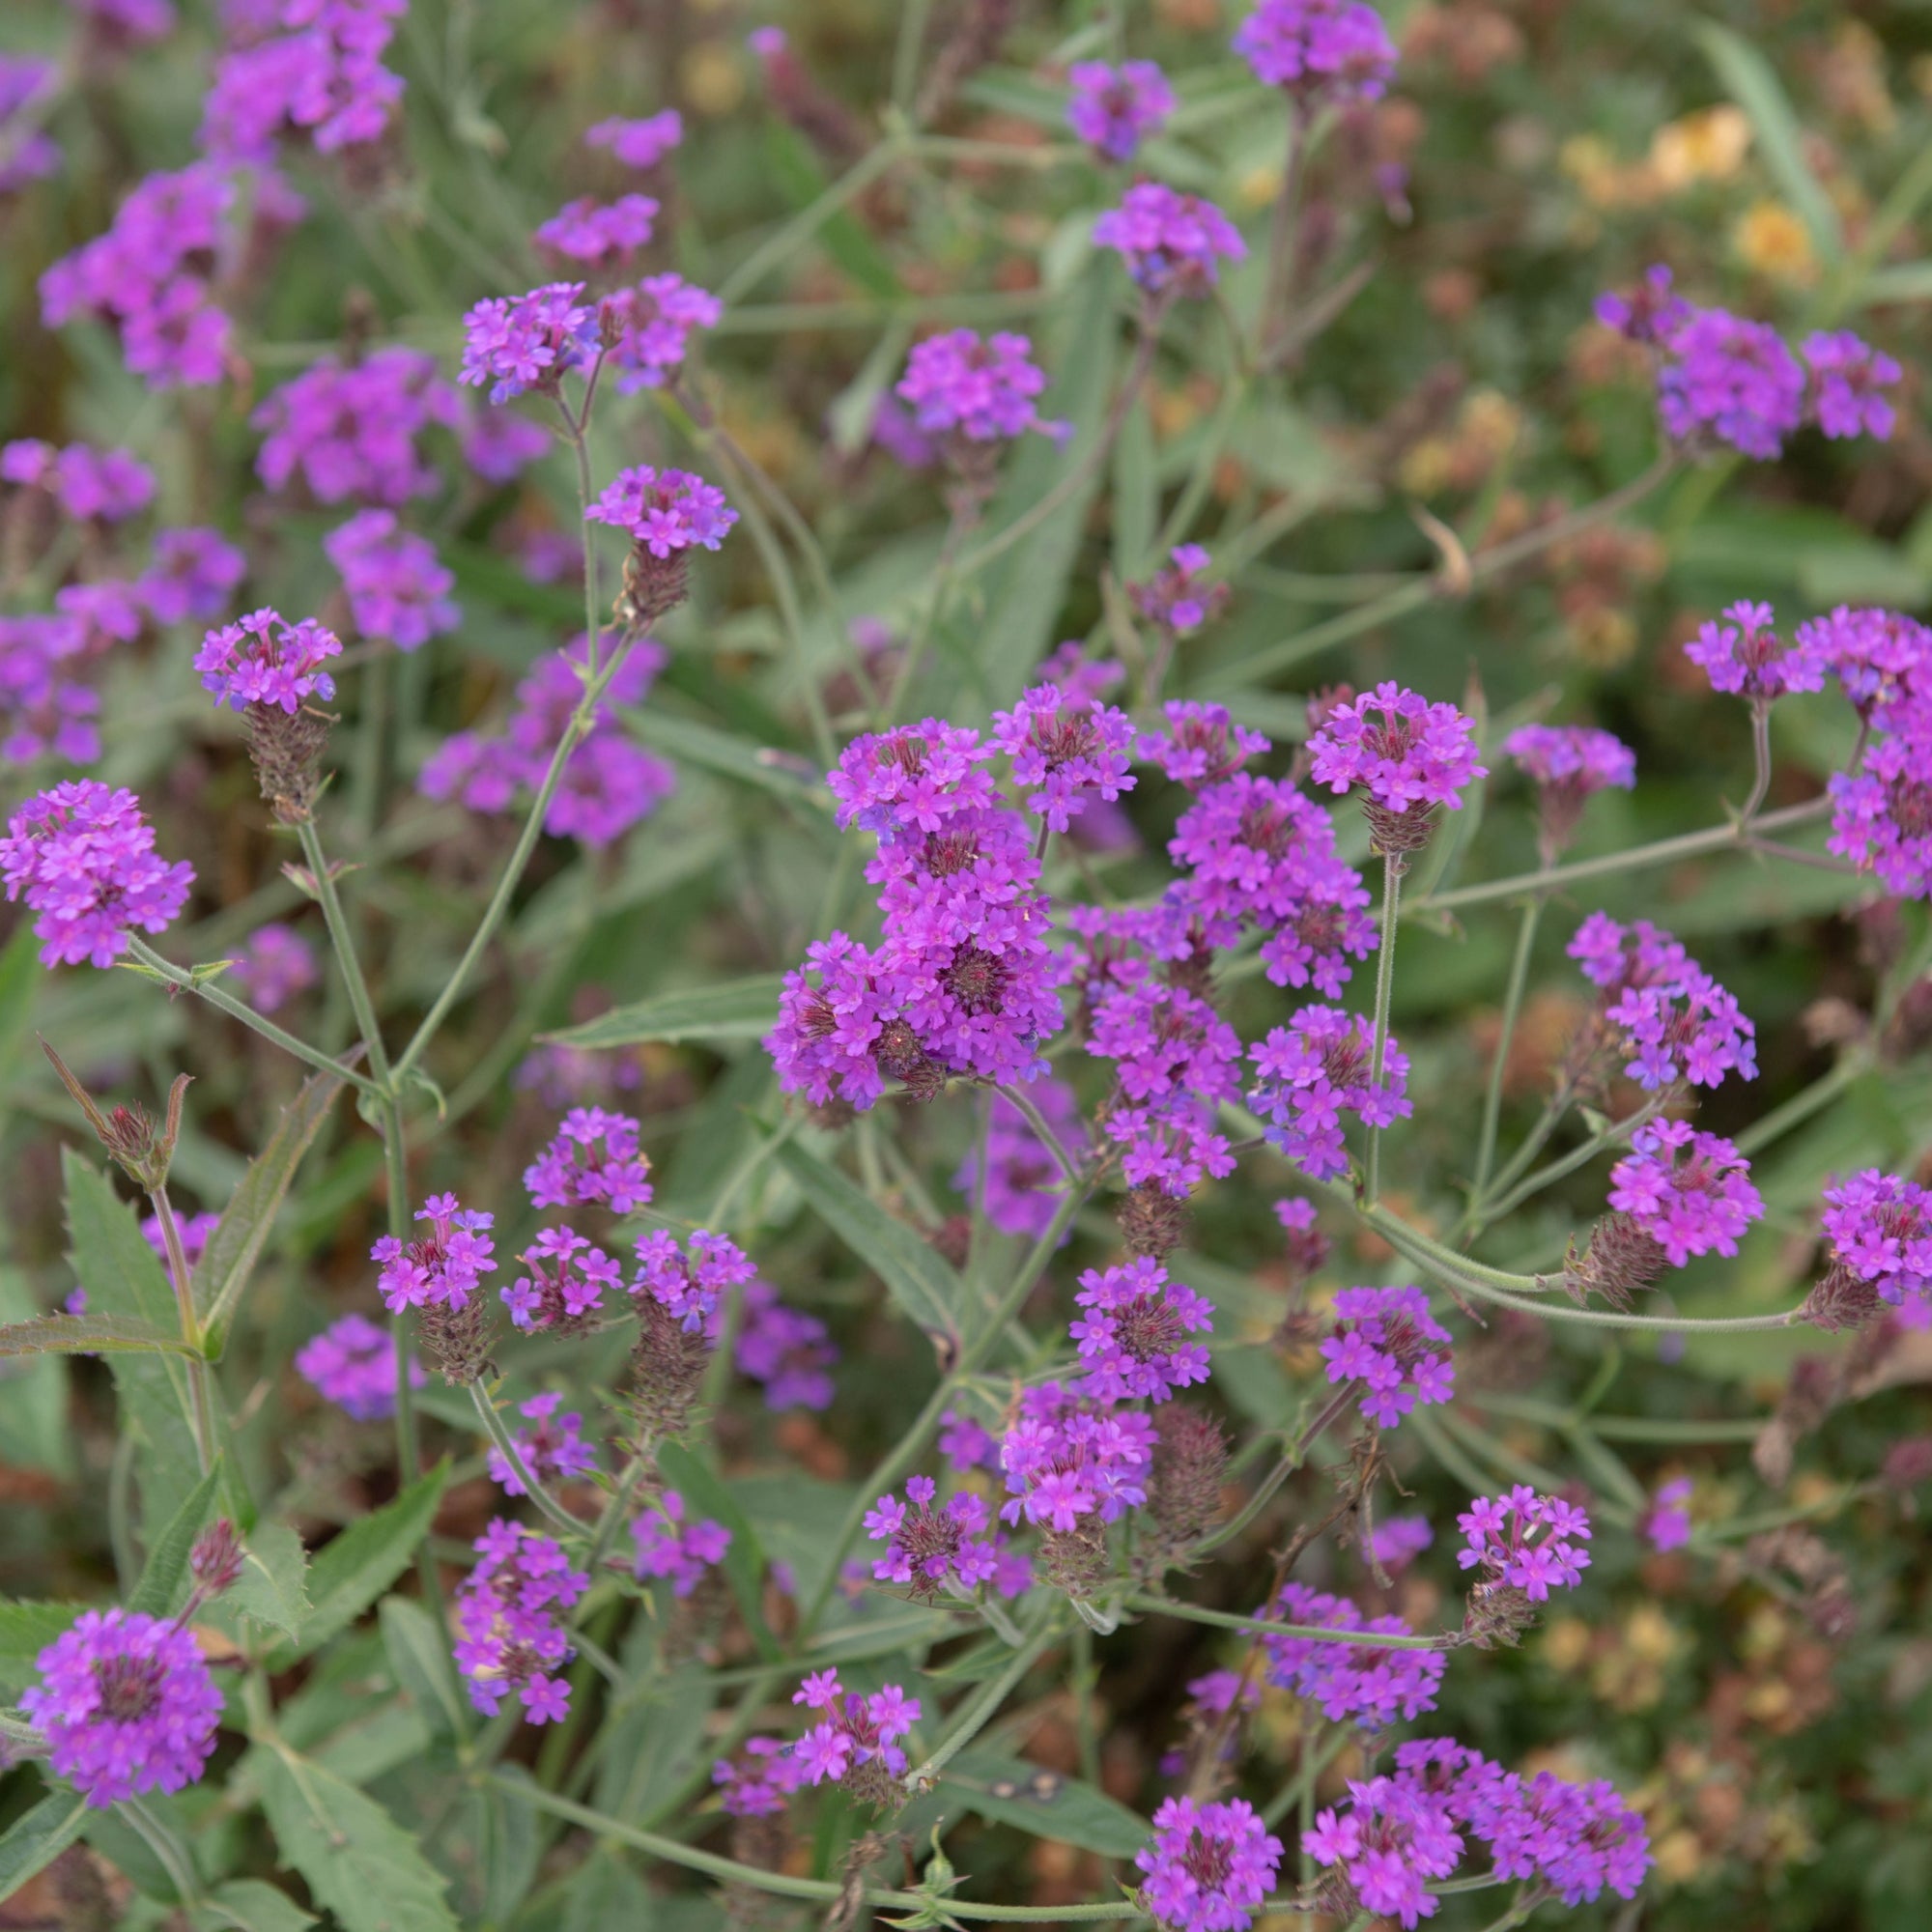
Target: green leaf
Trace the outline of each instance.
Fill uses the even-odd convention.
[[[71,1626],[84,1606],[80,1605],[39,1601],[0,1601],[0,1696],[9,1702],[38,1678],[37,1657]]]
[[[375,1802],[320,1765],[277,1745],[269,1745],[250,1754],[265,1810],[285,1860],[301,1874],[317,1902],[335,1916],[347,1932],[457,1932],[457,1924],[443,1897],[445,1881],[422,1857],[412,1837]]]
[[[449,1638],[418,1605],[406,1598],[391,1596],[383,1600],[379,1613],[384,1650],[398,1684],[434,1734],[449,1738],[462,1735],[467,1721],[452,1679]]]
[[[1113,455],[1113,565],[1115,577],[1122,583],[1141,575],[1155,540],[1159,508],[1158,454],[1147,403],[1142,399],[1127,414]]]
[[[189,1909],[189,1921],[195,1932],[300,1932],[319,1921],[277,1889],[260,1880],[242,1879],[217,1886],[204,1903]]]
[[[0,1900],[8,1899],[77,1839],[87,1820],[89,1806],[72,1793],[64,1789],[51,1793],[14,1821],[0,1837]]]
[[[758,975],[705,987],[668,992],[616,1009],[576,1027],[538,1037],[544,1041],[584,1048],[603,1048],[639,1043],[757,1038],[770,1032],[777,1022],[781,975]]]
[[[562,1889],[561,1932],[613,1932],[614,1928],[648,1926],[657,1921],[657,1901],[642,1881],[616,1853],[597,1848],[572,1875]]]
[[[1010,1825],[1033,1835],[1068,1844],[1111,1858],[1127,1859],[1147,1844],[1151,1831],[1145,1819],[1094,1787],[1075,1779],[1064,1779],[1026,1760],[969,1749],[952,1761],[937,1795],[950,1807],[960,1804],[989,1821]]]
[[[35,996],[44,974],[39,962],[36,939],[30,925],[22,923],[0,953],[0,1096],[9,1090],[29,1027]]]
[[[151,1546],[142,1576],[128,1601],[128,1609],[160,1619],[175,1611],[182,1585],[187,1576],[190,1551],[211,1513],[221,1479],[220,1461],[196,1485]]]
[[[74,1434],[69,1419],[70,1378],[65,1364],[58,1358],[15,1363],[0,1370],[0,1463],[44,1470],[63,1481],[71,1481],[75,1473]],[[0,1265],[0,1321],[14,1323],[38,1318],[38,1305],[25,1274]]]
[[[309,1078],[285,1109],[261,1155],[250,1163],[213,1234],[193,1275],[194,1295],[213,1357],[218,1358],[235,1309],[265,1245],[298,1166],[314,1140],[343,1082],[320,1072]]]
[[[307,1554],[299,1535],[293,1527],[277,1521],[259,1522],[247,1539],[246,1557],[241,1576],[222,1601],[223,1607],[237,1610],[295,1639],[310,1608],[306,1589]]]
[[[635,736],[665,755],[808,808],[812,820],[830,829],[831,797],[822,790],[819,772],[810,759],[793,751],[757,745],[690,719],[657,710],[648,711],[619,707],[619,717]]]
[[[762,1573],[764,1558],[757,1534],[732,1491],[720,1481],[702,1462],[680,1444],[668,1441],[658,1449],[658,1463],[669,1487],[679,1493],[690,1517],[713,1519],[730,1532],[731,1541],[722,1567],[748,1626],[763,1655],[776,1658],[781,1649],[766,1624],[762,1608]]]
[[[792,1141],[780,1150],[777,1159],[821,1216],[845,1244],[879,1274],[901,1308],[929,1336],[957,1346],[959,1334],[954,1311],[962,1305],[964,1291],[956,1273],[922,1236],[876,1206],[853,1181]]]
[[[1749,41],[1725,26],[1707,21],[1695,24],[1694,32],[1721,83],[1750,120],[1765,162],[1785,197],[1804,224],[1820,258],[1830,264],[1842,254],[1842,232],[1832,199],[1804,157],[1802,127],[1770,62]]]
[[[141,1321],[91,1313],[78,1316],[60,1315],[37,1317],[0,1326],[0,1357],[50,1354],[166,1354],[194,1359],[197,1351],[181,1337]]]
[[[276,1668],[313,1651],[348,1627],[376,1602],[407,1566],[433,1523],[450,1469],[446,1458],[391,1502],[350,1524],[316,1553],[309,1568],[308,1586],[312,1608],[296,1646],[279,1646],[275,1660]]]
[[[475,1797],[487,1830],[481,1875],[482,1902],[481,1922],[498,1926],[512,1918],[534,1880],[543,1848],[535,1807],[512,1786],[531,1784],[528,1775],[520,1765],[506,1764]]]

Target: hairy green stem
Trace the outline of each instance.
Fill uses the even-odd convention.
[[[483,1427],[528,1497],[551,1521],[571,1537],[580,1537],[590,1526],[562,1508],[545,1490],[528,1466],[497,1407],[479,1380],[469,1385],[473,1406]]]
[[[1391,852],[1384,855],[1384,877],[1375,1006],[1371,1075],[1371,1087],[1379,1093],[1386,1051],[1394,956],[1399,920],[1403,864],[1401,855]],[[1381,1129],[1372,1125],[1368,1132],[1366,1171],[1366,1203],[1372,1207],[1378,1199]]]
[[[1525,990],[1529,966],[1545,898],[1539,892],[1525,898],[1502,1009],[1498,1037],[1492,1065],[1471,1188],[1471,1202],[1480,1202],[1487,1188],[1495,1151],[1509,1054]]]

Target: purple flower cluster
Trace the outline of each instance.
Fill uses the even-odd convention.
[[[1209,553],[1201,545],[1189,543],[1173,548],[1169,561],[1147,582],[1127,584],[1128,599],[1141,614],[1176,638],[1190,636],[1216,615],[1231,595],[1227,583],[1205,584],[1200,580],[1211,563]],[[1220,707],[1191,706],[1189,712],[1212,712]],[[1172,718],[1176,708],[1170,704],[1167,711]]]
[[[1902,613],[1880,609],[1838,606],[1826,616],[1804,621],[1796,628],[1796,647],[1835,674],[1848,700],[1867,723],[1889,701],[1903,695],[1932,696],[1932,627]]]
[[[587,521],[622,529],[640,548],[661,559],[696,546],[715,551],[737,519],[720,490],[689,472],[668,468],[661,471],[649,466],[637,466],[621,470],[584,513]]]
[[[1551,1586],[1575,1588],[1590,1561],[1589,1551],[1579,1547],[1590,1540],[1591,1528],[1586,1512],[1557,1497],[1541,1495],[1527,1485],[1518,1485],[1500,1498],[1479,1497],[1456,1520],[1466,1545],[1458,1554],[1459,1568],[1480,1570],[1478,1588],[1506,1587],[1521,1591],[1531,1602],[1547,1602]]]
[[[488,1212],[463,1209],[453,1193],[429,1197],[413,1219],[429,1224],[429,1234],[406,1244],[393,1235],[380,1237],[371,1249],[371,1257],[379,1265],[379,1287],[386,1306],[393,1315],[406,1307],[464,1307],[483,1275],[496,1270],[494,1244],[489,1233],[495,1218]]]
[[[82,654],[84,639],[78,624],[64,616],[25,614],[0,617],[0,762],[23,766],[48,754],[75,764],[90,764],[100,756],[100,737],[94,721],[100,705],[97,695],[74,677],[71,668]]]
[[[1853,774],[1833,774],[1828,787],[1833,803],[1833,824],[1827,847],[1863,869],[1874,870],[1892,894],[1918,898],[1932,896],[1932,696],[1916,691],[1884,705],[1873,718],[1874,734]]]
[[[1145,1876],[1140,1890],[1146,1908],[1164,1932],[1245,1932],[1272,1886],[1284,1851],[1280,1840],[1268,1833],[1253,1807],[1241,1799],[1201,1804],[1188,1797],[1168,1797],[1154,1813],[1152,1842],[1135,1855],[1135,1863]]]
[[[372,1421],[386,1418],[393,1412],[396,1381],[395,1347],[392,1335],[359,1314],[350,1314],[310,1339],[295,1356],[296,1371],[326,1400],[338,1406],[355,1421]],[[410,1359],[411,1387],[421,1388],[428,1378],[419,1362]]]
[[[545,817],[545,831],[596,848],[612,842],[650,813],[676,785],[670,767],[634,743],[619,724],[613,707],[641,704],[666,661],[662,647],[647,638],[635,643],[606,689],[589,734],[573,750]],[[456,733],[427,761],[418,780],[419,790],[432,799],[455,797],[471,810],[491,813],[508,812],[523,795],[537,791],[583,691],[584,643],[582,639],[567,650],[543,656],[516,688],[514,708],[501,734]]]
[[[1152,1421],[1140,1411],[1115,1409],[1056,1381],[1024,1390],[1001,1446],[1001,1463],[1009,1495],[1000,1514],[1009,1524],[1026,1520],[1062,1532],[1073,1530],[1087,1515],[1111,1523],[1127,1508],[1143,1502],[1156,1436]]]
[[[1526,1780],[1448,1738],[1409,1742],[1396,1747],[1394,1775],[1350,1780],[1349,1806],[1323,1808],[1302,1840],[1306,1853],[1347,1889],[1334,1903],[1341,1912],[1367,1911],[1395,1918],[1411,1929],[1439,1907],[1426,1881],[1449,1878],[1463,1857],[1465,1833],[1488,1847],[1495,1878],[1542,1881],[1568,1905],[1595,1899],[1607,1888],[1625,1898],[1634,1897],[1651,1861],[1643,1822],[1605,1780],[1579,1786],[1545,1771]]]
[[[894,393],[912,407],[917,428],[925,435],[952,437],[971,444],[1013,439],[1032,430],[1058,437],[1065,426],[1046,422],[1039,416],[1034,401],[1046,386],[1046,376],[1031,361],[1032,346],[1027,336],[1002,331],[985,338],[963,327],[926,339],[915,346]]]
[[[905,1504],[890,1493],[881,1496],[864,1520],[868,1539],[888,1544],[886,1555],[873,1561],[873,1578],[908,1586],[914,1598],[931,1602],[950,1582],[959,1593],[970,1593],[996,1574],[996,1549],[985,1534],[990,1522],[984,1500],[969,1492],[956,1494],[935,1509],[936,1485],[930,1477],[917,1476],[907,1479]]]
[[[1042,816],[1053,831],[1065,834],[1071,819],[1086,810],[1090,796],[1111,803],[1137,784],[1129,770],[1135,731],[1127,713],[1047,683],[1027,691],[1011,711],[996,712],[992,719],[994,744],[1009,756],[1014,783],[1034,787],[1026,808]]]
[[[384,134],[405,88],[401,77],[382,65],[382,59],[407,8],[407,0],[274,0],[274,4],[249,8],[240,23],[249,30],[219,61],[205,103],[201,138],[204,149],[220,161],[265,166],[274,161],[276,141],[287,128],[307,131],[317,150],[325,154],[376,141]]]
[[[43,943],[39,954],[43,965],[90,963],[107,969],[129,948],[129,931],[162,932],[184,907],[195,873],[186,862],[164,863],[155,852],[155,836],[133,792],[82,779],[64,781],[30,798],[8,821],[7,836],[0,839],[0,875],[8,901],[23,901],[36,915],[34,930]]]
[[[14,127],[56,75],[53,64],[40,59],[0,55],[0,197],[16,193],[34,181],[47,178],[59,172],[62,158],[59,147],[38,126]]]
[[[1633,789],[1635,778],[1634,753],[1609,732],[1595,727],[1532,725],[1517,728],[1501,746],[1552,802],[1561,801],[1571,820],[1584,799],[1600,790],[1612,787]]]
[[[1658,1490],[1649,1507],[1638,1520],[1638,1531],[1658,1551],[1663,1552],[1683,1547],[1690,1542],[1691,1531],[1689,1503],[1693,1488],[1691,1478],[1685,1477],[1666,1482]]]
[[[465,384],[490,386],[490,402],[499,405],[530,390],[554,395],[566,372],[589,362],[599,351],[596,309],[584,303],[582,283],[553,283],[515,298],[490,298],[476,303],[465,317],[465,343],[458,379]]]
[[[1761,1197],[1747,1178],[1749,1164],[1729,1140],[1692,1129],[1688,1122],[1664,1119],[1637,1130],[1632,1141],[1632,1153],[1612,1166],[1609,1207],[1630,1214],[1639,1229],[1662,1246],[1671,1265],[1683,1266],[1690,1256],[1713,1252],[1732,1257],[1747,1227],[1765,1212]]]
[[[620,394],[660,387],[682,368],[693,329],[714,327],[723,316],[723,305],[714,295],[669,272],[644,277],[636,287],[615,292],[601,304],[604,326],[615,336],[608,355]]]
[[[790,1798],[807,1779],[806,1769],[789,1743],[769,1737],[752,1737],[746,1741],[740,1761],[715,1760],[712,1779],[721,1789],[721,1804],[725,1812],[734,1817],[770,1817],[782,1813]]]
[[[529,465],[542,459],[554,446],[552,434],[540,425],[514,414],[496,412],[479,401],[466,416],[462,430],[462,457],[469,469],[487,483],[501,485],[514,481]],[[568,563],[576,563],[582,555],[575,541],[553,532],[536,532],[561,547]]]
[[[1373,693],[1332,706],[1308,744],[1311,780],[1339,795],[1353,787],[1365,793],[1371,806],[1398,819],[1439,806],[1461,809],[1461,790],[1485,775],[1470,721],[1452,703],[1433,702],[1387,680]]]
[[[582,1324],[601,1306],[606,1291],[616,1292],[623,1278],[620,1264],[570,1229],[545,1229],[519,1258],[528,1271],[499,1293],[514,1326],[526,1333]]]
[[[109,524],[126,521],[147,508],[155,497],[154,473],[126,449],[99,450],[79,442],[59,449],[41,440],[17,440],[0,446],[0,481],[43,491],[66,516],[75,520]]]
[[[535,1724],[560,1720],[568,1715],[570,1687],[560,1673],[574,1656],[565,1619],[590,1586],[587,1574],[573,1570],[559,1543],[508,1519],[495,1519],[473,1546],[482,1559],[457,1592],[455,1660],[475,1708],[494,1718],[509,1691],[518,1690],[526,1719]]]
[[[794,1752],[810,1783],[841,1779],[860,1767],[876,1761],[895,1778],[904,1773],[908,1760],[897,1743],[923,1715],[920,1700],[908,1697],[900,1687],[890,1684],[868,1696],[843,1690],[836,1668],[807,1675],[791,1701],[824,1715],[797,1743]]]
[[[152,174],[128,195],[107,231],[50,267],[40,280],[43,315],[49,327],[89,313],[116,327],[128,367],[155,388],[215,384],[226,369],[231,348],[231,320],[216,303],[205,266],[220,258],[235,189],[223,171],[200,162],[179,172]]]
[[[1141,734],[1136,743],[1136,756],[1158,767],[1166,777],[1194,792],[1235,775],[1249,757],[1263,755],[1272,748],[1264,734],[1234,724],[1224,706],[1190,700],[1173,700],[1163,707],[1167,730]]]
[[[1130,158],[1144,137],[1156,131],[1176,107],[1176,96],[1159,65],[1146,60],[1128,60],[1117,68],[1101,62],[1079,62],[1067,71],[1070,93],[1065,118],[1075,135],[1106,159],[1121,163]]]
[[[1416,1515],[1397,1518],[1376,1523],[1372,1532],[1365,1538],[1364,1553],[1370,1561],[1391,1575],[1400,1575],[1434,1542],[1434,1529],[1425,1516]]]
[[[1894,358],[1873,348],[1849,331],[1815,332],[1802,345],[1802,354],[1812,379],[1811,412],[1821,431],[1829,439],[1849,439],[1865,433],[1880,440],[1889,440],[1896,421],[1896,407],[1882,391],[1900,383],[1904,371]]]
[[[157,624],[172,625],[192,619],[205,621],[218,614],[247,571],[244,556],[213,529],[192,526],[160,530],[156,534],[151,565],[133,587]]]
[[[352,501],[394,506],[437,488],[437,472],[420,452],[417,440],[433,425],[454,430],[462,421],[461,404],[430,356],[403,346],[384,346],[348,365],[328,355],[270,395],[251,414],[250,425],[266,433],[256,470],[270,490],[282,490],[298,480],[318,503]]]
[[[700,1230],[692,1234],[683,1247],[666,1231],[654,1230],[638,1240],[635,1251],[639,1265],[629,1291],[634,1295],[646,1292],[679,1321],[685,1331],[715,1335],[724,1294],[753,1280],[756,1270],[742,1250],[726,1236]]]
[[[1454,1372],[1449,1353],[1452,1336],[1429,1312],[1427,1295],[1420,1288],[1412,1287],[1347,1287],[1334,1295],[1335,1333],[1319,1345],[1331,1384],[1362,1383],[1361,1414],[1380,1428],[1393,1428],[1419,1404],[1446,1403],[1453,1395]]]
[[[1069,1326],[1086,1371],[1074,1387],[1106,1403],[1126,1400],[1168,1401],[1176,1390],[1208,1379],[1208,1346],[1185,1338],[1212,1332],[1214,1308],[1208,1298],[1179,1281],[1171,1280],[1162,1264],[1149,1256],[1138,1256],[1122,1264],[1082,1273],[1075,1304],[1089,1312]]]
[[[829,1372],[839,1356],[822,1321],[781,1303],[775,1286],[759,1278],[745,1285],[741,1322],[734,1349],[734,1365],[739,1373],[763,1386],[765,1406],[774,1411],[796,1407],[823,1410],[831,1406],[835,1391]]]
[[[631,1524],[635,1550],[633,1572],[639,1580],[669,1577],[676,1598],[689,1598],[702,1581],[706,1571],[722,1565],[732,1542],[730,1531],[711,1519],[686,1521],[686,1505],[678,1491],[666,1491],[656,1500],[655,1510],[639,1517]]]
[[[393,511],[374,507],[360,512],[323,540],[325,553],[341,577],[355,625],[364,639],[388,642],[404,652],[414,651],[436,635],[454,629],[461,619],[458,606],[447,597],[455,579],[440,562],[428,539],[401,529]]]
[[[136,585],[108,579],[66,584],[55,593],[54,601],[57,613],[75,627],[81,655],[91,658],[105,655],[115,643],[128,643],[139,636],[143,623],[142,598]]]
[[[1056,1211],[1063,1176],[1059,1164],[1023,1115],[1004,1097],[995,1096],[985,1142],[986,1170],[982,1205],[989,1224],[1002,1233],[1037,1239],[1045,1235]],[[1061,1144],[1077,1158],[1087,1142],[1076,1097],[1063,1082],[1044,1077],[1029,1086],[1028,1095]],[[954,1177],[953,1185],[971,1199],[980,1189],[980,1150],[971,1149]]]
[[[334,698],[334,679],[320,667],[342,652],[341,640],[312,618],[291,624],[272,609],[264,608],[230,625],[209,632],[193,660],[205,689],[214,697],[217,710],[225,703],[240,712],[253,705],[275,707],[292,716],[311,697]]]
[[[539,250],[587,270],[607,268],[631,256],[650,242],[660,204],[650,196],[632,191],[608,204],[586,197],[572,201],[535,230],[533,240]]]
[[[1686,657],[1705,670],[1715,691],[1743,696],[1761,705],[1785,693],[1821,691],[1826,666],[1801,642],[1794,648],[1781,648],[1775,633],[1773,607],[1762,603],[1741,602],[1725,609],[1723,622],[1708,621],[1701,625],[1695,639],[1684,645]]]
[[[564,1398],[559,1392],[550,1390],[520,1404],[519,1413],[534,1426],[510,1435],[525,1470],[539,1483],[571,1480],[596,1469],[596,1450],[582,1439],[582,1416],[577,1412],[557,1413]],[[489,1477],[512,1498],[526,1494],[524,1481],[501,1449],[492,1447],[488,1461]]]
[[[1626,927],[1600,912],[1588,917],[1565,950],[1602,993],[1604,1017],[1620,1031],[1629,1077],[1653,1092],[1680,1079],[1714,1088],[1730,1072],[1748,1080],[1756,1074],[1754,1026],[1732,996],[1696,963],[1669,933],[1640,919]]]
[[[1382,96],[1397,64],[1398,53],[1376,9],[1364,0],[1259,0],[1236,33],[1233,43],[1264,84],[1283,88],[1307,105],[1375,99]]]
[[[1886,1302],[1908,1312],[1918,1326],[1932,1310],[1932,1194],[1913,1181],[1869,1169],[1824,1190],[1821,1225],[1833,1249],[1833,1261]]]
[[[1258,1080],[1248,1096],[1251,1105],[1268,1120],[1267,1139],[1287,1157],[1316,1179],[1330,1179],[1347,1171],[1342,1117],[1353,1113],[1368,1126],[1382,1128],[1412,1114],[1412,1103],[1405,1096],[1408,1062],[1392,1035],[1386,1037],[1381,1079],[1372,1078],[1374,1032],[1368,1017],[1312,1004],[1293,1014],[1288,1029],[1276,1028],[1250,1050]]]
[[[639,1150],[639,1123],[634,1117],[581,1106],[566,1113],[555,1135],[523,1175],[525,1183],[537,1208],[597,1205],[616,1213],[627,1213],[649,1203],[653,1195],[648,1158]]]
[[[1220,260],[1245,260],[1246,246],[1236,228],[1217,207],[1198,196],[1182,193],[1156,182],[1141,182],[1128,188],[1121,205],[1099,216],[1092,233],[1094,243],[1120,251],[1132,280],[1151,297],[1201,297],[1218,281]]]
[[[657,166],[682,141],[683,129],[681,117],[676,109],[667,109],[644,119],[609,118],[594,125],[583,133],[584,145],[607,150],[621,165],[642,172]]]
[[[20,1708],[48,1739],[52,1771],[72,1782],[90,1805],[100,1809],[152,1790],[174,1792],[199,1780],[213,1751],[223,1700],[189,1629],[117,1606],[104,1611],[87,1610],[35,1660],[41,1681],[21,1692]]]
[[[320,974],[312,948],[298,932],[282,923],[269,923],[251,934],[230,966],[230,982],[260,1013],[272,1014],[300,993],[317,984]]]
[[[1319,1706],[1331,1722],[1351,1722],[1377,1730],[1435,1708],[1447,1659],[1441,1650],[1402,1649],[1267,1634],[1262,1640],[1267,1660],[1267,1682]],[[1256,1615],[1344,1632],[1410,1635],[1410,1628],[1400,1616],[1388,1615],[1367,1620],[1352,1602],[1290,1581],[1271,1606],[1263,1606]]]

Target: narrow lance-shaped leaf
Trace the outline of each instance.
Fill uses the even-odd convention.
[[[546,1041],[581,1048],[606,1048],[639,1043],[759,1038],[777,1024],[781,977],[762,974],[707,987],[667,993],[613,1009],[581,1025],[540,1037]]]
[[[0,1833],[0,1900],[12,1897],[78,1837],[88,1818],[88,1805],[71,1792],[63,1788],[50,1793]]]

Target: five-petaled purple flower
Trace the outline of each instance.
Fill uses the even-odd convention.
[[[1454,1370],[1450,1358],[1451,1334],[1431,1315],[1424,1291],[1411,1287],[1349,1287],[1335,1293],[1333,1308],[1338,1327],[1320,1347],[1331,1384],[1361,1383],[1360,1413],[1381,1428],[1392,1428],[1418,1404],[1447,1403],[1454,1390]]]
[[[621,529],[654,557],[662,559],[697,545],[714,552],[738,518],[728,506],[721,491],[691,472],[641,465],[621,470],[584,513],[586,520]]]
[[[1168,1797],[1153,1814],[1151,1843],[1135,1854],[1135,1863],[1145,1876],[1141,1889],[1146,1906],[1164,1932],[1245,1932],[1274,1880],[1283,1852],[1282,1842],[1268,1832],[1251,1804],[1240,1799],[1200,1804],[1188,1797]]]
[[[224,703],[239,711],[253,705],[273,706],[292,716],[311,697],[332,699],[335,689],[332,677],[320,667],[342,652],[340,640],[312,617],[291,624],[273,610],[265,608],[208,634],[193,660],[205,689],[214,696],[217,709]]]

